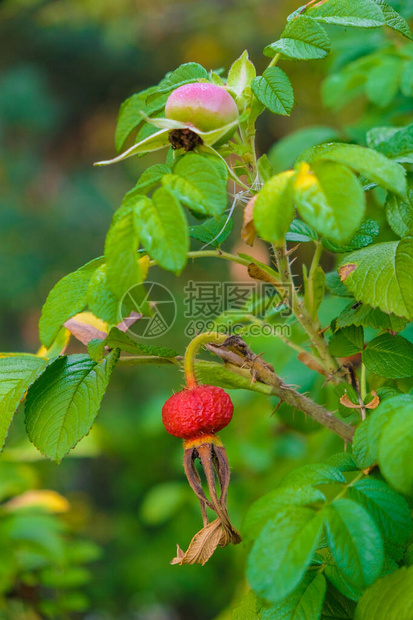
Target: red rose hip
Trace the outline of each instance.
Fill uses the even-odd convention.
[[[233,404],[228,394],[221,388],[209,385],[198,385],[190,388],[186,388],[170,397],[165,403],[162,410],[162,419],[167,432],[175,436],[185,439],[193,439],[214,434],[228,425],[232,418],[233,412]]]

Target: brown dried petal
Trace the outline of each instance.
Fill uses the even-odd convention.
[[[248,246],[253,246],[257,233],[253,221],[253,212],[254,204],[258,195],[254,195],[251,199],[247,204],[244,210],[243,222],[243,226],[241,232],[241,237]]]
[[[191,541],[189,546],[185,554],[177,545],[177,555],[171,562],[172,565],[177,564],[181,565],[186,564],[199,564],[204,565],[210,558],[220,543],[223,536],[223,531],[220,519],[215,519],[196,534]]]

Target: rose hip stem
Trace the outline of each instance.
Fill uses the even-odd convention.
[[[195,388],[198,384],[195,373],[195,359],[200,347],[206,344],[222,344],[227,339],[227,335],[220,334],[216,332],[205,332],[195,337],[189,344],[186,350],[184,361],[184,370],[187,388],[190,389]]]

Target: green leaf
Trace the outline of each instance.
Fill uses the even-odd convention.
[[[401,196],[405,196],[406,192],[406,173],[403,167],[374,150],[356,145],[344,144],[337,144],[318,145],[302,154],[300,160],[308,161],[311,164],[318,159],[332,161],[345,165],[362,175],[369,180],[384,188]]]
[[[182,204],[194,212],[203,215],[216,217],[222,215],[227,206],[227,199],[226,182],[219,174],[216,167],[210,159],[194,153],[189,153],[178,161],[174,169],[173,174],[164,176],[162,180],[163,185],[171,191]]]
[[[136,342],[126,334],[117,328],[113,327],[106,338],[100,341],[95,340],[91,342],[95,343],[92,348],[93,352],[93,359],[96,361],[100,361],[106,346],[111,350],[116,348],[133,355],[164,357],[175,357],[179,354],[171,349],[164,347],[159,347],[143,344]]]
[[[121,106],[118,117],[115,138],[116,151],[121,151],[128,137],[144,120],[141,114],[142,111],[146,116],[150,116],[159,112],[164,108],[166,102],[167,96],[161,97],[157,99],[153,102],[147,103],[147,99],[152,93],[156,92],[157,87],[152,87],[140,93],[133,95],[124,101]]]
[[[272,58],[278,53],[282,54],[282,58],[303,60],[320,59],[326,56],[330,50],[330,41],[328,36],[323,27],[310,17],[301,15],[288,23],[279,40],[264,48],[264,54]]]
[[[333,555],[339,569],[350,583],[360,587],[368,586],[376,580],[381,571],[384,559],[382,539],[376,525],[364,508],[352,500],[344,499],[337,499],[325,508],[328,541]]]
[[[347,289],[341,281],[339,274],[335,271],[326,274],[326,286],[330,293],[336,296],[343,297],[351,297],[353,296]]]
[[[322,492],[311,485],[304,485],[292,488],[286,487],[278,488],[266,494],[253,503],[249,509],[245,518],[242,529],[243,536],[249,539],[255,539],[259,534],[266,523],[271,519],[275,517],[277,513],[289,506],[305,506],[320,502],[325,502],[325,497]]]
[[[329,344],[329,350],[332,355],[338,357],[344,357],[351,356],[363,350],[364,342],[364,332],[362,327],[351,325],[350,326],[337,330],[330,339]]]
[[[144,173],[140,177],[137,183],[132,191],[137,192],[137,191],[142,194],[146,194],[156,188],[161,181],[163,176],[166,174],[170,174],[171,172],[170,168],[165,164],[156,164],[146,169]]]
[[[354,304],[352,303],[344,309],[335,321],[335,327],[339,329],[353,325],[367,327],[380,330],[388,330],[394,332],[402,331],[407,326],[407,320],[399,317],[393,314],[386,314],[377,308],[374,309],[367,304],[358,303]]]
[[[385,206],[387,221],[394,232],[400,237],[404,237],[408,234],[410,230],[413,230],[413,190],[409,189],[408,192],[408,200],[403,200],[392,194],[389,193]]]
[[[190,237],[198,240],[205,244],[218,248],[228,238],[232,231],[234,225],[233,220],[224,215],[218,219],[212,218],[204,221],[202,225],[190,227],[189,232]]]
[[[340,245],[322,238],[322,242],[325,248],[330,251],[336,253],[347,253],[370,245],[374,242],[374,238],[380,234],[380,228],[376,221],[370,219],[366,219],[362,223],[359,229],[347,245]]]
[[[264,183],[270,180],[270,178],[274,176],[275,172],[273,167],[271,163],[266,154],[263,154],[257,161],[257,166],[258,172],[260,177]]]
[[[339,469],[330,465],[323,463],[317,464],[308,464],[295,469],[282,479],[280,485],[283,487],[291,487],[311,484],[315,485],[337,483],[345,483],[345,478]]]
[[[367,138],[368,144],[390,158],[396,159],[400,162],[412,163],[413,159],[413,123],[402,128],[386,127],[381,127],[370,130],[367,134]]]
[[[355,390],[349,383],[341,382],[335,388],[335,392],[339,399],[345,395],[347,395],[350,401],[354,404],[359,405],[359,398]],[[350,407],[347,407],[338,400],[338,410],[339,414],[343,417],[348,417],[354,414],[355,410]]]
[[[314,620],[319,620],[326,593],[326,581],[324,576],[313,572],[305,574],[303,581],[296,590],[295,590],[284,600],[264,611],[260,616],[261,620],[305,620],[309,619]]]
[[[134,207],[136,220],[143,246],[151,257],[162,267],[177,274],[181,272],[187,261],[187,255],[189,248],[189,233],[186,218],[178,201],[172,192],[163,187],[155,190],[151,200],[144,201],[137,201]]]
[[[382,474],[388,483],[392,485],[396,490],[408,496],[413,496],[413,470],[411,466],[411,459],[413,451],[413,418],[411,405],[395,411],[381,435],[379,442],[378,461],[380,468]],[[389,399],[388,403],[397,399]]]
[[[338,469],[343,472],[347,472],[356,471],[359,469],[352,455],[348,452],[340,452],[342,453],[337,453],[333,455],[326,460],[327,464],[328,464]]]
[[[291,133],[277,141],[270,149],[268,156],[274,168],[275,172],[280,172],[293,166],[298,156],[305,150],[316,145],[326,142],[331,142],[336,140],[340,137],[336,129],[325,126],[315,126],[297,130]]]
[[[412,40],[412,37],[409,26],[406,20],[396,11],[384,0],[373,0],[380,8],[384,16],[386,25],[390,28],[398,32],[407,38]]]
[[[121,206],[114,214],[111,225],[107,234],[105,244],[106,274],[109,287],[119,300],[128,290],[142,282],[141,270],[139,264],[139,257],[137,251],[139,246],[140,224],[137,214],[137,208],[141,205],[147,209],[151,203],[150,199],[141,195],[139,191],[133,190],[126,194]]]
[[[106,265],[102,265],[96,269],[89,283],[87,294],[87,301],[88,309],[97,317],[111,325],[115,325],[122,320],[122,310],[124,305],[119,300],[109,287],[107,277]]]
[[[385,430],[395,414],[398,410],[406,411],[413,417],[413,396],[405,394],[401,394],[401,395],[390,398],[381,403],[371,416],[368,431],[368,447],[373,459],[377,460],[379,455],[379,449],[380,441]]]
[[[116,157],[110,160],[105,160],[97,162],[93,165],[98,166],[105,166],[114,164],[136,155],[143,155],[150,152],[154,152],[169,146],[169,128],[162,128],[162,129],[144,138]]]
[[[252,588],[259,595],[272,602],[280,601],[293,591],[300,583],[316,549],[322,528],[322,515],[304,507],[291,506],[278,514],[276,518],[268,522],[263,528],[250,553],[247,564],[247,577]]]
[[[412,595],[413,585],[413,567],[409,568],[402,567],[379,580],[366,591],[358,603],[355,614],[355,620],[410,620],[413,616],[413,599]]]
[[[329,583],[333,585],[336,590],[350,601],[358,601],[362,594],[364,588],[362,588],[350,583],[345,578],[341,570],[337,566],[336,564],[328,564],[325,568],[324,573]],[[332,558],[328,558],[330,563]]]
[[[381,10],[374,2],[374,0],[357,0],[357,3],[352,0],[329,0],[317,6],[311,6],[305,13],[320,22],[345,26],[368,28],[373,28],[385,25],[385,20]]]
[[[156,94],[168,93],[185,84],[201,81],[208,81],[208,72],[200,64],[193,62],[189,62],[181,65],[176,69],[167,75],[161,82],[156,89]]]
[[[352,620],[354,615],[355,603],[344,596],[330,584],[328,586],[326,596],[322,612],[321,620]]]
[[[400,89],[403,95],[407,97],[413,96],[413,60],[404,61],[403,65],[401,78],[400,85]]]
[[[381,481],[370,478],[365,478],[356,482],[348,488],[349,497],[363,506],[375,521],[385,539],[396,544],[403,545],[407,543],[410,537],[412,529],[412,519],[409,507],[405,499],[391,489],[388,485]]]
[[[360,469],[366,469],[374,465],[376,461],[376,459],[371,452],[369,440],[369,429],[372,418],[370,415],[356,428],[352,445],[352,449],[353,455]]]
[[[232,611],[231,620],[263,620],[260,612],[263,606],[263,602],[256,596],[254,592],[249,591],[247,595],[242,598],[239,603]]]
[[[291,224],[288,231],[285,236],[286,241],[299,242],[308,242],[317,240],[318,236],[313,229],[304,222],[298,219],[294,219]]]
[[[348,168],[334,162],[314,162],[311,172],[308,164],[302,163],[294,183],[294,200],[301,217],[321,235],[339,243],[348,241],[359,228],[363,218],[365,206],[365,199],[363,190],[358,180]]]
[[[363,363],[371,372],[390,379],[409,377],[413,376],[413,344],[401,336],[393,336],[389,333],[385,333],[375,338],[367,344],[362,356]]]
[[[254,94],[261,103],[268,109],[275,114],[287,116],[291,113],[294,103],[294,93],[288,76],[278,67],[270,67],[264,71],[262,76],[256,77],[252,82],[252,89]]]
[[[382,108],[389,106],[396,96],[399,88],[401,73],[403,67],[402,58],[386,57],[381,59],[379,63],[368,72],[365,90],[368,100],[372,103]]]
[[[305,292],[304,297],[305,306],[313,321],[316,321],[319,308],[324,298],[325,288],[325,274],[323,270],[320,266],[317,266],[310,275],[307,275],[306,268],[307,267],[303,266],[303,275]]]
[[[27,390],[45,369],[48,363],[47,359],[28,354],[1,354],[0,360],[0,451],[3,449],[14,414],[17,409]]]
[[[228,73],[227,86],[234,90],[238,97],[242,96],[246,89],[250,87],[253,80],[256,76],[256,71],[254,65],[249,59],[247,49],[242,54],[232,65]]]
[[[118,351],[115,351],[99,364],[84,355],[63,356],[51,363],[40,377],[30,388],[27,395],[25,411],[26,428],[30,439],[42,454],[58,463],[90,430],[95,419],[118,357]]]
[[[413,272],[413,237],[408,236],[398,242],[396,241],[375,244],[352,253],[343,260],[339,267],[340,276],[347,289],[357,300],[379,309],[388,314],[392,313],[408,319],[413,319],[413,292],[410,279]]]
[[[292,200],[293,187],[292,182],[294,175],[293,171],[288,171],[273,177],[265,183],[258,196],[254,205],[253,216],[254,224],[258,234],[263,240],[270,242],[278,242],[282,240],[287,232],[294,217],[294,208]]]
[[[65,321],[84,310],[87,304],[86,295],[90,279],[98,266],[103,263],[103,258],[98,258],[88,263],[82,267],[61,279],[54,287],[49,294],[42,310],[42,314],[39,323],[39,336],[40,340],[45,347],[50,347],[55,339],[61,327]]]

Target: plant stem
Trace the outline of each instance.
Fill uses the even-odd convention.
[[[304,303],[298,296],[294,283],[285,243],[273,244],[274,252],[281,281],[284,287],[284,293],[291,310],[299,322],[310,338],[311,344],[316,350],[320,358],[321,362],[329,377],[335,382],[340,381],[336,374],[338,368],[338,364],[330,354],[323,336],[319,333],[305,307]],[[313,259],[313,263],[319,260],[320,247],[317,247],[315,255]]]
[[[232,336],[228,341],[228,349],[224,343],[220,346],[209,344],[208,349],[217,355],[227,363],[230,370],[244,377],[250,377],[251,381],[258,381],[273,388],[271,393],[294,408],[298,409],[308,415],[317,422],[333,431],[347,442],[351,442],[354,434],[354,428],[337,418],[333,414],[304,395],[298,392],[283,382],[274,371],[273,367],[252,352],[241,338]]]
[[[188,258],[206,258],[210,257],[223,259],[232,262],[248,267],[251,261],[221,250],[201,250],[199,251],[191,251],[187,253]],[[149,264],[152,267],[158,264],[156,260],[151,260]]]
[[[363,404],[367,393],[366,370],[366,368],[364,364],[362,362],[361,366],[360,385],[360,394],[363,401]]]
[[[222,344],[227,339],[227,335],[220,334],[216,332],[207,332],[198,335],[191,341],[186,350],[184,361],[184,371],[188,390],[197,386],[197,382],[194,363],[197,353],[202,345],[209,344]]]
[[[277,65],[278,62],[281,56],[280,52],[279,54],[278,52],[272,59],[267,68],[273,67],[273,66]]]

